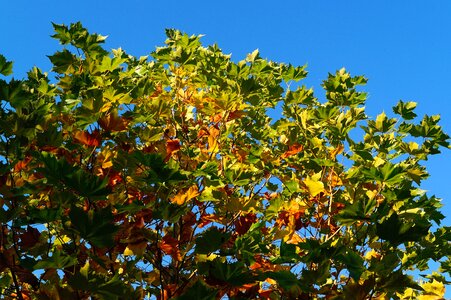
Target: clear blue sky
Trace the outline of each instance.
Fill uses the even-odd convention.
[[[218,43],[225,53],[232,53],[233,60],[239,60],[258,47],[262,56],[271,60],[302,65],[308,63],[309,78],[303,84],[315,87],[318,96],[322,96],[319,85],[329,72],[345,67],[353,74],[363,74],[369,78],[369,83],[364,89],[369,92],[368,113],[371,117],[384,110],[388,113],[398,100],[418,102],[418,114],[441,114],[443,128],[451,134],[451,106],[447,104],[451,98],[451,1],[443,0],[430,1],[408,0],[390,1],[386,0],[376,1],[299,0],[293,1],[195,1],[166,1],[136,0],[120,1],[116,0],[104,1],[5,0],[2,4],[2,13],[0,19],[0,52],[14,62],[15,77],[23,77],[26,71],[35,65],[46,71],[50,71],[50,63],[46,56],[60,48],[57,42],[49,37],[53,33],[51,22],[68,24],[79,20],[92,32],[108,35],[107,48],[121,48],[136,56],[147,55],[165,41],[164,28],[176,28],[191,34],[205,34],[204,44]],[[445,205],[446,225],[451,225],[451,150],[427,162],[431,177],[422,187],[442,199]]]

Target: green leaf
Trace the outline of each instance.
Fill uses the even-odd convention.
[[[344,252],[336,256],[336,259],[341,262],[345,264],[349,272],[351,277],[357,282],[362,274],[366,269],[364,266],[364,260],[360,255],[355,252],[351,250],[345,250]]]
[[[73,206],[70,211],[69,215],[71,222],[71,228],[77,232],[83,239],[85,239],[94,245],[100,247],[110,247],[114,245],[114,236],[118,229],[118,228],[113,221],[114,219],[110,208],[99,209],[95,211],[84,212],[83,209]]]
[[[226,263],[219,259],[216,259],[212,261],[198,263],[198,268],[200,273],[203,274],[209,278],[219,282],[223,284],[228,284],[235,287],[241,286],[247,283],[254,282],[256,279],[241,262]]]
[[[27,212],[27,215],[29,219],[29,223],[32,224],[44,224],[52,222],[59,219],[61,217],[62,211],[61,207],[59,208],[51,208],[39,209],[34,207],[30,207]]]
[[[203,281],[199,280],[197,280],[194,284],[187,289],[181,296],[174,298],[174,300],[191,300],[195,299],[202,300],[212,300],[216,299],[216,295],[218,294],[218,290],[216,289],[211,288],[204,283]]]
[[[52,256],[42,260],[37,261],[37,262],[34,266],[35,271],[36,270],[41,269],[63,269],[74,265],[78,263],[78,261],[76,257],[72,256],[66,254],[61,251],[53,251]]]
[[[123,299],[123,297],[130,297],[133,292],[130,287],[123,282],[118,275],[116,275],[109,279],[100,275],[90,273],[87,277],[77,271],[73,276],[69,277],[68,281],[69,285],[75,289],[75,290],[88,291],[93,295],[99,296],[101,300],[102,299],[108,300],[111,299]]]
[[[395,107],[393,107],[394,114],[395,113],[402,116],[405,120],[409,120],[414,119],[417,115],[412,111],[416,108],[417,104],[418,103],[412,102],[408,102],[404,103],[401,99]]]
[[[59,52],[59,51],[54,54],[55,55],[48,56],[50,60],[53,65],[53,71],[57,72],[58,73],[66,74],[73,73],[78,63],[79,63],[77,59],[69,50],[65,49],[63,51]]]
[[[13,62],[7,61],[5,57],[4,56],[0,54],[0,74],[4,75],[5,76],[11,75],[12,73]]]
[[[302,291],[302,287],[301,287],[299,278],[297,278],[297,276],[292,273],[288,271],[280,271],[276,272],[265,272],[264,274],[265,276],[275,280],[277,283],[279,285],[285,290],[296,295],[301,293]]]
[[[350,205],[348,205],[338,213],[335,217],[335,219],[343,225],[351,225],[358,221],[369,220],[364,211],[361,201],[356,201]]]
[[[229,240],[231,234],[218,229],[217,227],[211,227],[204,231],[200,236],[196,238],[196,245],[195,252],[201,254],[207,254],[215,251],[219,249],[223,244]]]
[[[62,185],[70,189],[77,194],[84,197],[95,199],[103,199],[110,193],[110,189],[107,187],[108,181],[108,177],[102,178],[99,177],[86,172],[80,168],[75,166],[71,166],[65,159],[59,159],[47,152],[43,152],[35,154],[36,158],[44,162],[44,168],[38,168],[38,170],[44,173],[48,181],[57,185]]]
[[[421,223],[419,219],[414,222],[406,222],[405,220],[399,219],[398,214],[393,213],[389,218],[380,223],[376,223],[376,233],[380,238],[388,241],[396,245],[404,242],[411,241],[417,241],[428,234],[430,224],[422,222]]]

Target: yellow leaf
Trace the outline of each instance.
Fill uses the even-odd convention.
[[[421,300],[442,300],[445,293],[445,287],[443,283],[438,281],[434,279],[432,282],[428,282],[421,285],[424,290],[424,294],[419,296],[418,299]]]
[[[189,106],[188,104],[187,109],[185,116],[185,120],[187,121],[190,120],[194,120],[194,113],[195,107],[190,105]]]
[[[183,190],[181,191],[171,199],[171,202],[179,205],[183,205],[183,204],[199,195],[198,187],[196,185],[192,185],[188,190]]]
[[[369,261],[373,258],[377,258],[380,257],[380,254],[376,251],[373,249],[372,249],[365,254],[365,259]]]
[[[218,152],[219,151],[218,144],[218,137],[220,132],[219,129],[213,126],[209,128],[208,143],[208,150],[214,153]]]
[[[374,160],[374,165],[376,168],[384,164],[385,163],[385,159],[384,161],[383,159],[379,157],[375,157]]]
[[[209,253],[211,254],[198,254],[196,255],[196,259],[198,262],[202,262],[211,261],[217,258],[219,256],[213,253]]]
[[[102,167],[103,169],[107,169],[113,166],[113,162],[112,161],[113,155],[111,151],[105,151],[107,152],[103,154],[104,156],[103,162],[102,163]]]
[[[134,254],[132,250],[127,246],[123,253],[124,256],[133,256]]]
[[[71,241],[71,240],[68,236],[64,235],[60,236],[59,238],[55,239],[54,244],[55,245],[62,245],[67,243]]]
[[[408,147],[409,145],[409,150],[412,152],[415,150],[419,149],[419,145],[417,143],[413,142],[409,142]]]
[[[312,178],[308,177],[304,180],[304,184],[306,185],[311,196],[314,197],[325,190],[324,185],[324,183],[315,178],[316,176],[312,177]]]
[[[87,260],[84,266],[80,268],[80,272],[83,276],[87,278],[88,277],[88,273],[90,265],[89,260]]]

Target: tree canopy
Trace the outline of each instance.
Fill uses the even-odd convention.
[[[49,57],[53,67],[50,75],[34,67],[23,80],[10,79],[13,64],[0,55],[0,155],[0,220],[2,224],[0,239],[0,290],[3,296],[21,299],[138,299],[153,296],[159,299],[352,299],[442,299],[451,269],[451,229],[441,224],[440,200],[421,189],[421,182],[429,176],[423,162],[448,146],[449,137],[441,129],[438,116],[416,117],[416,103],[399,101],[390,114],[382,113],[372,119],[365,114],[366,93],[361,88],[368,80],[362,76],[353,76],[344,69],[328,75],[322,84],[325,94],[320,101],[311,89],[297,83],[307,76],[306,67],[268,61],[255,51],[236,63],[216,45],[203,47],[198,36],[190,36],[175,30],[166,30],[167,40],[148,57],[134,57],[119,49],[108,51],[102,45],[107,37],[89,33],[79,22],[68,26],[54,24],[55,37],[62,45],[62,49]],[[427,265],[430,260],[440,263],[438,272],[432,272]],[[420,281],[411,277],[415,273],[423,276]]]

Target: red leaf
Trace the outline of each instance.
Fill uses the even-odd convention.
[[[245,234],[249,229],[257,220],[257,218],[255,214],[253,213],[248,213],[248,214],[244,216],[240,216],[235,222],[235,228],[238,234],[241,235]]]
[[[291,145],[287,151],[281,155],[282,160],[283,159],[296,154],[302,151],[303,150],[303,146],[297,143],[296,143],[292,145]]]

